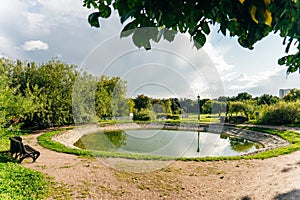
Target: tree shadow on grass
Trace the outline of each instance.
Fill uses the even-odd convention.
[[[273,198],[275,199],[272,200],[299,200],[300,198],[300,190],[293,190],[291,191],[286,193],[280,194]]]

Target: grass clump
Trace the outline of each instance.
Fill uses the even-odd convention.
[[[43,174],[24,167],[16,163],[14,159],[10,155],[7,151],[9,150],[9,137],[16,136],[21,136],[28,133],[28,131],[1,131],[0,138],[0,191],[0,199],[7,200],[25,200],[46,199],[48,192],[49,187],[49,183],[47,179]]]

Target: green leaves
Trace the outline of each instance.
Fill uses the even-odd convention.
[[[210,29],[209,24],[220,24],[220,30],[225,36],[228,32],[231,38],[237,36],[239,44],[245,48],[252,49],[255,43],[268,35],[271,31],[279,32],[281,37],[289,38],[289,42],[285,44],[287,53],[293,44],[292,40],[299,42],[300,38],[300,1],[294,1],[290,0],[282,1],[258,0],[260,1],[244,0],[236,1],[236,2],[225,0],[216,1],[202,0],[191,1],[179,0],[175,2],[171,0],[157,1],[141,1],[135,0],[129,1],[113,0],[84,0],[84,5],[88,8],[94,8],[99,10],[99,12],[95,12],[90,15],[88,19],[89,23],[95,27],[100,27],[98,18],[108,18],[111,14],[111,9],[110,5],[113,4],[113,8],[119,12],[121,23],[125,23],[128,19],[134,20],[127,24],[121,33],[121,37],[125,37],[132,35],[134,44],[145,49],[151,49],[150,40],[157,42],[160,40],[161,36],[169,42],[173,41],[177,31],[184,33],[188,32],[193,39],[197,49],[201,48],[206,42],[206,35],[210,34]],[[300,68],[299,63],[299,58],[295,55],[290,58],[284,58],[278,61],[289,67],[288,72],[293,72]],[[140,31],[135,30],[143,27],[153,27],[166,28],[164,32],[155,36],[149,36],[141,37]],[[167,30],[173,30],[176,32],[168,32]]]
[[[100,27],[99,18],[109,18],[112,12],[110,6],[112,2],[111,0],[103,0],[99,1],[93,0],[84,0],[84,2],[83,6],[89,8],[87,9],[91,9],[91,6],[99,11],[91,13],[88,17],[88,23],[93,27],[99,28]]]
[[[127,37],[133,33],[134,33],[135,29],[137,28],[137,24],[135,20],[131,22],[126,25],[123,29],[121,33],[121,38],[123,37]]]
[[[99,28],[100,26],[99,20],[98,18],[100,17],[100,13],[99,12],[95,12],[93,13],[88,16],[88,20],[89,24],[93,27]]]
[[[176,32],[171,30],[165,29],[163,31],[163,35],[164,39],[170,42],[172,42],[174,40],[176,33]]]
[[[111,8],[110,7],[103,4],[101,4],[100,3],[99,8],[100,17],[104,18],[108,18],[111,14]]]
[[[201,31],[197,31],[196,35],[193,37],[195,47],[198,49],[202,48],[206,41],[206,37],[205,36]]]

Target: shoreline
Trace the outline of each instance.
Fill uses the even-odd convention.
[[[246,139],[255,142],[262,144],[264,148],[261,148],[250,153],[242,154],[245,155],[250,155],[258,153],[264,151],[286,146],[290,145],[290,143],[278,136],[266,133],[248,130],[243,129],[230,126],[224,126],[224,124],[182,124],[160,123],[123,123],[121,124],[117,124],[101,126],[96,124],[93,124],[78,126],[70,130],[66,130],[59,134],[52,137],[52,140],[60,143],[66,146],[66,147],[78,149],[79,148],[73,145],[77,141],[83,136],[85,135],[103,131],[121,130],[138,129],[170,129],[184,131],[194,131],[209,132],[219,134],[224,133],[230,136]]]

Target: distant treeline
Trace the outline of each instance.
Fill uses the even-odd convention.
[[[126,118],[133,112],[133,120],[151,120],[159,118],[179,119],[180,114],[189,113],[198,113],[199,109],[201,113],[225,115],[241,115],[248,119],[254,119],[262,123],[278,123],[278,121],[286,123],[294,123],[299,121],[299,107],[300,91],[296,89],[291,90],[283,99],[267,94],[254,98],[249,94],[245,92],[241,93],[234,97],[220,97],[216,99],[207,99],[193,100],[185,98],[168,98],[162,99],[152,98],[141,94],[133,98],[126,97],[127,88],[126,81],[122,80],[118,77],[108,77],[104,75],[100,77],[96,77],[79,70],[75,65],[69,65],[58,60],[51,60],[47,63],[37,64],[33,62],[14,61],[0,57],[0,128],[28,127],[33,128],[44,128],[54,126],[70,125],[77,123],[89,123],[103,119]],[[273,120],[274,116],[279,116],[279,113],[283,113],[280,118]],[[279,111],[275,108],[285,109],[284,112]],[[272,110],[278,114],[272,116]]]

